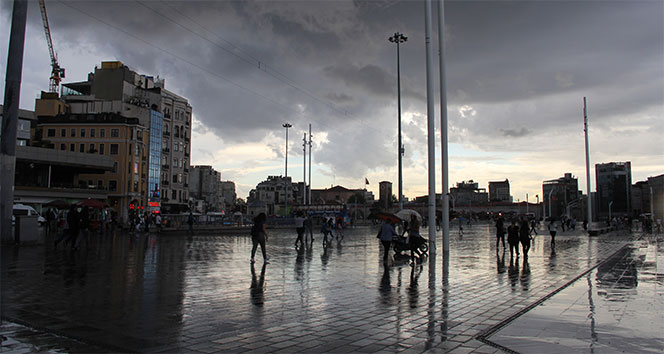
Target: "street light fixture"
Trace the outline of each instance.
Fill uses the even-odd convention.
[[[397,31],[393,36],[388,38],[389,41],[397,44],[397,80],[398,88],[397,86],[398,98],[398,182],[399,204],[399,210],[403,209],[403,197],[402,166],[402,158],[404,151],[402,143],[401,126],[401,108],[400,85],[400,43],[403,43],[407,41],[407,37]]]

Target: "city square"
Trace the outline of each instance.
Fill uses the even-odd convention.
[[[484,222],[465,227],[463,235],[453,230],[448,261],[444,261],[441,252],[411,267],[408,257],[392,259],[386,269],[382,264],[374,227],[347,229],[344,238],[323,248],[321,234],[314,233],[315,240],[299,250],[293,247],[295,232],[291,229],[271,230],[267,248],[270,264],[249,263],[251,242],[247,234],[204,235],[122,233],[94,235],[75,252],[61,247],[54,249],[51,241],[39,246],[3,247],[2,300],[4,351],[103,352],[409,352],[493,353],[498,352],[660,352],[663,345],[662,236],[620,230],[592,238],[577,229],[560,234],[553,253],[547,236],[536,236],[529,257],[510,258],[510,251],[496,250],[493,228]]]

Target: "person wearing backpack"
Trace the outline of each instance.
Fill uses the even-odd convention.
[[[253,244],[251,254],[251,264],[255,263],[254,257],[257,248],[260,243],[262,253],[264,260],[264,265],[269,263],[269,258],[266,253],[266,242],[268,239],[268,235],[266,229],[266,220],[267,218],[265,213],[259,213],[254,220],[254,224],[251,230],[252,242]]]

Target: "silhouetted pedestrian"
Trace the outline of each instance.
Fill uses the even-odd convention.
[[[305,229],[305,242],[306,240],[306,234],[309,234],[310,239],[310,243],[314,241],[313,232],[313,222],[311,216],[308,216],[307,214],[307,216],[304,223]]]
[[[191,234],[193,234],[194,230],[193,231],[194,217],[192,212],[190,212],[187,220],[188,228],[188,232]]]
[[[300,245],[300,246],[304,246],[303,236],[305,231],[304,223],[305,221],[302,211],[298,211],[294,220],[297,234],[297,238],[295,242],[295,247],[297,247],[299,241]]]
[[[330,243],[333,236],[332,232],[333,226],[331,218],[326,220],[323,220],[323,224],[321,226],[321,233],[323,233],[323,244],[327,246],[328,242],[327,236],[329,235],[330,237]]]
[[[505,233],[504,220],[502,216],[503,215],[499,215],[496,221],[496,252],[497,250],[498,252],[500,240],[501,242],[502,240],[503,250],[507,249],[505,247]]]
[[[555,245],[555,238],[557,231],[557,227],[554,221],[552,219],[547,227],[551,236],[551,247],[554,247]]]
[[[511,225],[507,228],[508,238],[508,243],[510,247],[510,253],[512,257],[515,252],[517,257],[519,256],[519,228],[516,224],[515,220],[511,220]]]
[[[383,246],[383,261],[384,265],[388,265],[389,250],[394,236],[398,236],[398,235],[393,226],[389,221],[385,221],[381,226],[378,236]]]
[[[268,235],[266,229],[266,220],[267,218],[265,213],[260,213],[254,220],[254,224],[251,231],[252,241],[253,244],[251,254],[251,263],[255,262],[254,258],[257,247],[260,243],[262,254],[264,259],[264,263],[269,263],[269,258],[266,253],[266,242],[268,239]]]
[[[420,246],[425,242],[419,231],[420,223],[415,214],[411,214],[411,219],[409,224],[408,235],[408,239],[410,251],[411,259],[411,265],[414,266],[416,260],[415,256],[416,254],[418,259],[421,259],[422,255],[419,250]]]

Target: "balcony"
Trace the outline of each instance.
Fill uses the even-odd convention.
[[[161,183],[162,185],[167,186],[170,184],[168,180],[163,180]]]
[[[163,148],[162,151],[164,153],[170,153],[170,149],[168,148]]]
[[[190,153],[188,152],[186,152],[184,153],[185,157],[189,157],[190,155]]]
[[[166,131],[164,131],[163,134],[164,137],[170,136],[170,132]]]
[[[170,166],[167,164],[162,164],[162,168],[165,169],[170,169]]]
[[[190,138],[189,137],[185,137],[185,141],[188,142],[190,142]]]

